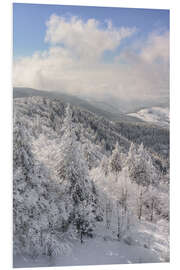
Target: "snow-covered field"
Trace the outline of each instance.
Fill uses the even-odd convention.
[[[149,108],[143,109],[135,113],[132,113],[128,114],[128,115],[136,117],[146,122],[150,122],[164,127],[169,127],[169,120],[170,122],[169,113],[169,108],[165,107],[167,108],[155,107],[151,107],[153,108]]]

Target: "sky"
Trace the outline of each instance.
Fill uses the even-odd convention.
[[[13,82],[14,86],[19,86],[52,91],[61,91],[85,97],[90,97],[102,100],[120,100],[136,102],[138,100],[144,102],[148,100],[160,101],[169,97],[169,10],[114,8],[49,5],[27,4],[16,4],[13,4]]]

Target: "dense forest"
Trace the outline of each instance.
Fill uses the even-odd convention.
[[[169,242],[168,238],[169,222],[169,130],[148,124],[143,123],[115,122],[84,109],[66,103],[58,99],[38,97],[14,98],[13,133],[13,232],[14,237],[13,246],[15,267],[18,265],[16,258],[21,256],[34,260],[43,256],[47,258],[60,258],[59,266],[63,257],[73,253],[74,248],[77,244],[84,245],[95,239],[101,242],[111,242],[119,245],[131,246],[142,249],[138,253],[149,252],[151,257],[144,256],[132,259],[131,262],[148,262],[169,261]],[[157,248],[156,239],[150,241],[137,230],[143,226],[150,226],[158,230],[162,227],[161,235],[163,248]]]

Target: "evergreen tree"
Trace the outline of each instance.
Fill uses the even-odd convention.
[[[109,161],[109,168],[110,172],[114,173],[114,174],[118,175],[118,174],[122,169],[122,165],[121,150],[118,142],[117,142],[114,150],[113,151]]]
[[[32,170],[33,166],[33,162],[32,153],[29,144],[27,143],[30,138],[23,124],[23,123],[18,120],[14,123],[13,136],[13,168],[14,170],[18,168],[18,167],[22,167],[24,171],[26,174]]]
[[[14,129],[14,151],[13,156],[14,160],[13,191],[13,237],[14,253],[30,255],[31,256],[37,256],[45,254],[49,256],[52,255],[56,255],[62,252],[64,245],[67,247],[67,243],[63,242],[60,232],[62,224],[63,212],[59,203],[60,190],[59,185],[55,183],[50,179],[46,170],[43,166],[36,161],[30,148],[30,136],[24,131],[23,126],[20,122],[17,122]]]
[[[56,167],[58,176],[61,182],[65,197],[66,197],[66,206],[68,210],[68,218],[67,222],[75,227],[76,232],[80,235],[82,241],[83,234],[84,235],[92,236],[92,232],[94,224],[95,216],[95,211],[96,203],[95,192],[93,192],[93,185],[88,173],[88,168],[82,154],[81,144],[77,142],[75,132],[75,127],[72,121],[72,112],[69,104],[66,109],[66,116],[64,121],[64,125],[63,129],[64,133],[61,140],[60,149],[61,154],[60,158]]]

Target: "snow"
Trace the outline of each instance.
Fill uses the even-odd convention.
[[[67,254],[58,257],[50,258],[43,256],[33,260],[32,258],[16,256],[14,258],[14,267],[30,267],[53,266],[66,266],[89,265],[118,264],[143,263],[148,263],[169,262],[169,252],[168,225],[166,221],[162,220],[156,223],[148,222],[143,219],[140,225],[137,230],[132,230],[128,237],[124,237],[121,241],[114,239],[106,238],[108,239],[104,240],[101,235],[97,234],[95,238],[86,240],[81,245],[80,241],[74,241],[71,251]],[[104,235],[107,232],[103,232]]]
[[[22,119],[15,129],[15,170],[14,177],[15,219],[17,227],[15,247],[21,247],[19,254],[29,254],[21,256],[14,253],[14,267],[90,265],[111,264],[145,263],[164,262],[169,261],[169,225],[168,220],[162,219],[164,210],[168,212],[168,186],[162,183],[158,187],[153,178],[159,179],[151,161],[151,157],[142,144],[137,149],[132,143],[129,152],[124,153],[117,143],[111,156],[103,156],[100,147],[85,137],[83,128],[79,142],[76,137],[75,127],[79,131],[80,127],[74,126],[71,113],[65,118],[64,126],[58,124],[55,129],[54,122],[44,126],[37,116],[33,121],[29,115],[23,113]],[[150,111],[142,110],[140,116],[145,118],[147,122],[157,121],[162,125],[167,111],[153,107]],[[145,208],[144,202],[151,200],[152,196],[156,199],[161,214],[154,213],[154,207]],[[156,185],[145,188],[144,196],[146,196],[146,201],[140,192],[143,188],[144,180],[148,186],[152,183]],[[136,177],[131,181],[129,162],[133,167]],[[138,211],[144,207],[143,213],[139,218]],[[94,232],[87,239],[88,229]],[[153,211],[153,217],[149,223],[151,211]],[[74,213],[73,222],[69,219]],[[143,165],[139,173],[139,164]],[[68,219],[72,222],[67,226]],[[66,109],[70,112],[70,106]],[[51,117],[47,113],[48,119]],[[27,234],[26,227],[29,229]],[[60,122],[56,120],[56,124]]]
[[[46,257],[42,257],[35,260],[24,258],[16,257],[14,261],[15,267],[23,267],[56,266],[67,266],[88,265],[92,265],[115,264],[140,263],[156,262],[160,262],[159,261],[155,253],[150,252],[146,249],[142,247],[136,247],[136,249],[123,243],[120,243],[111,241],[107,241],[101,242],[96,239],[92,241],[91,240],[81,245],[80,243],[75,246],[73,250],[73,254],[61,256],[62,257],[56,257],[49,259]]]
[[[169,127],[169,120],[170,122],[169,113],[169,108],[165,107],[167,108],[155,107],[151,107],[153,108],[149,108],[143,109],[135,113],[132,113],[128,114],[128,115],[136,117],[146,122],[151,122],[158,125],[165,127]]]

